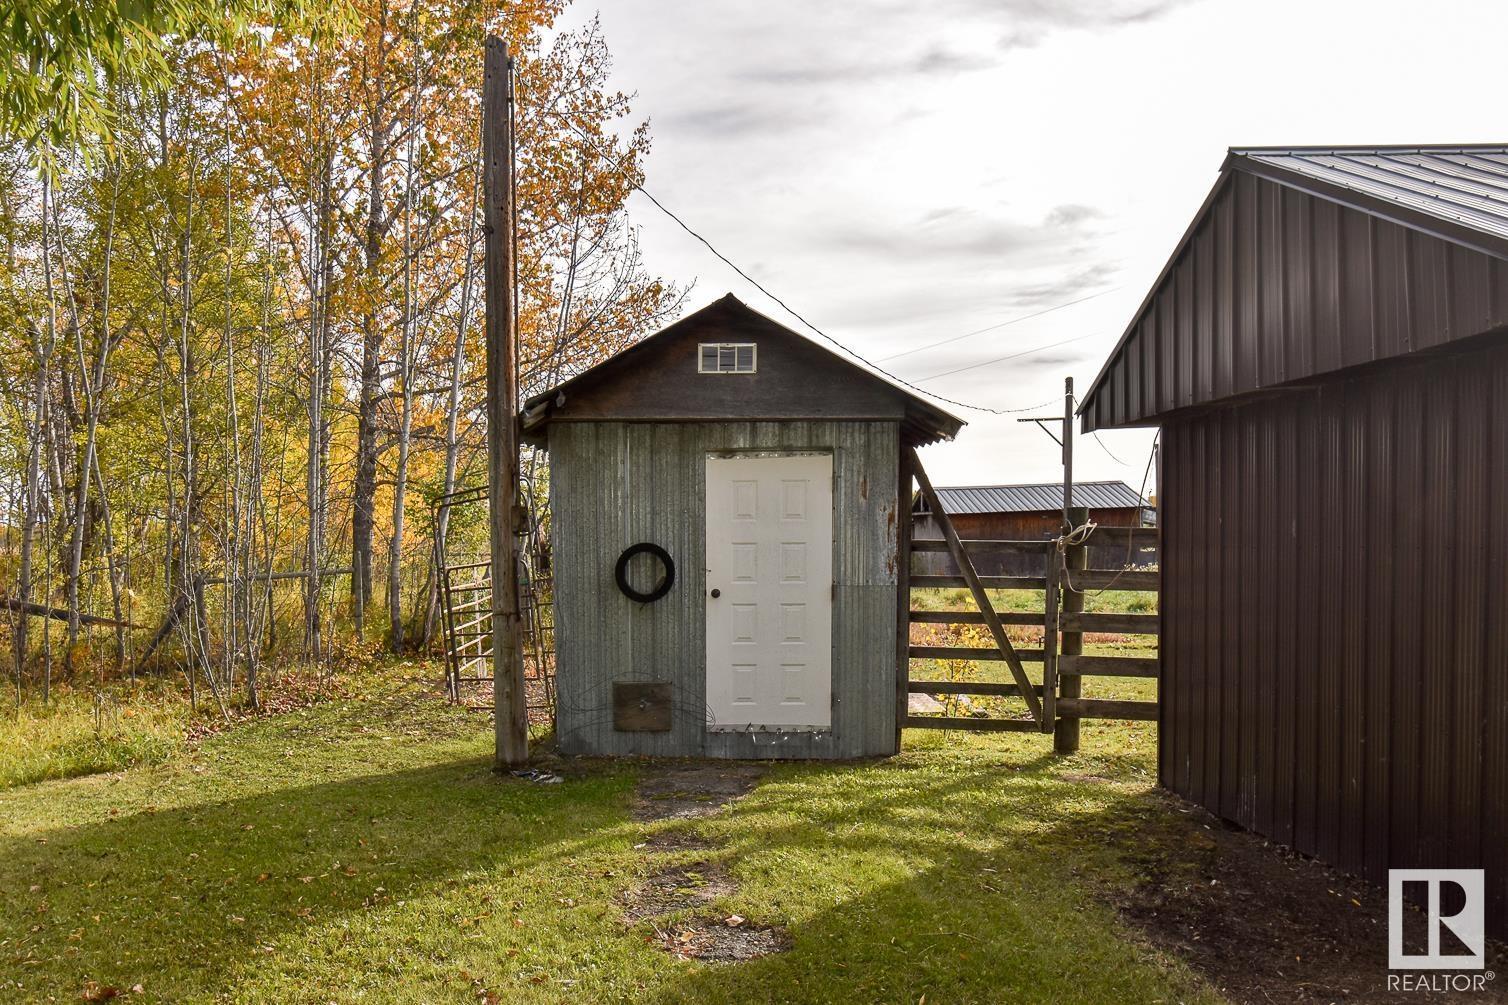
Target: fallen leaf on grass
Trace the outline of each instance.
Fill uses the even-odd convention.
[[[112,985],[103,985],[91,980],[85,983],[81,996],[82,1000],[89,1002],[99,1002],[106,1001],[116,998],[122,993],[120,988]]]
[[[724,919],[724,923],[727,927],[736,928],[745,924],[746,919],[738,914],[733,914]]]

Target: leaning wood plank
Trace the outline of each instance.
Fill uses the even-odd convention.
[[[909,649],[909,658],[920,659],[944,659],[978,661],[1008,661],[1008,657],[995,648],[911,645]],[[1017,649],[1016,654],[1021,661],[1040,662],[1043,658],[1043,651],[1039,649]]]
[[[908,448],[910,460],[919,485],[943,533],[951,555],[986,622],[992,636],[1003,654],[1014,679],[1024,692],[1023,697],[1038,727],[1044,722],[1041,702],[1030,691],[1031,685],[999,618],[995,614],[989,597],[973,567],[943,506],[913,448]]]
[[[1045,577],[979,576],[973,578],[986,589],[1043,589],[1045,585]],[[914,575],[910,577],[910,588],[945,588],[966,587],[970,584],[967,577],[960,575]]]
[[[1060,715],[1066,718],[1091,718],[1154,721],[1158,719],[1158,703],[1152,702],[1099,699],[1072,699],[1060,698],[1057,702],[1057,708]]]
[[[1024,719],[1001,719],[982,717],[913,716],[907,716],[903,724],[908,728],[954,729],[973,731],[1039,732],[1037,721]]]
[[[1060,672],[1089,676],[1156,678],[1159,674],[1159,658],[1136,657],[1063,655],[1058,658]]]
[[[1064,614],[1063,622],[1064,630],[1087,632],[1105,632],[1139,634],[1159,634],[1159,616],[1154,614],[1086,613]]]
[[[18,613],[47,618],[54,620],[67,621],[70,617],[68,610],[10,598],[0,598],[0,607]],[[106,627],[117,627],[143,630],[146,626],[125,621],[120,621],[100,616],[80,613],[78,619],[81,624]]]
[[[930,694],[980,695],[1014,697],[1021,695],[1019,687],[1013,683],[968,681],[921,681],[913,680],[908,683],[909,693]],[[1043,689],[1034,685],[1032,693],[1041,694]]]

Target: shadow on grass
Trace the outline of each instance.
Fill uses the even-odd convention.
[[[145,810],[106,820],[0,840],[0,933],[13,935],[0,941],[0,990],[8,975],[75,994],[86,979],[127,987],[141,980],[169,1000],[235,985],[234,975],[249,959],[290,942],[287,936],[409,901],[473,875],[535,870],[629,837],[623,810],[631,775],[621,772],[548,787],[495,776],[486,760],[476,759],[334,781],[158,811]]]
[[[1159,811],[1144,789],[1066,780],[1063,761],[1047,755],[975,766],[914,764],[915,758],[846,774],[831,767],[801,766],[775,775],[729,815],[700,828],[725,846],[724,859],[743,887],[726,905],[757,924],[781,923],[792,937],[792,950],[733,966],[679,965],[675,980],[644,1001],[709,1003],[926,1001],[1030,1001],[1071,1002],[1201,1000],[1196,980],[1130,937],[1102,895],[1103,884],[1119,881],[1122,854],[1134,846],[1143,821]]]
[[[1075,768],[1039,749],[1004,746],[956,755],[948,750],[912,752],[887,763],[773,765],[764,782],[725,814],[650,828],[701,832],[742,886],[724,905],[758,924],[782,924],[794,939],[792,951],[719,969],[669,958],[639,929],[624,927],[617,895],[652,856],[633,849],[647,827],[627,820],[628,795],[639,766],[598,762],[564,785],[540,786],[497,777],[480,758],[215,799],[0,840],[0,991],[11,973],[31,991],[47,983],[67,999],[88,979],[125,987],[142,980],[161,999],[206,998],[233,990],[249,1000],[346,1000],[361,986],[370,1000],[475,1000],[473,977],[506,1001],[794,1002],[949,1001],[1146,1001],[1189,996],[1190,983],[1125,935],[1096,883],[1115,874],[1150,804],[1144,789],[1074,780]]]

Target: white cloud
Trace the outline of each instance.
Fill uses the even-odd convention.
[[[1230,145],[1372,142],[1457,142],[1501,139],[1501,39],[1508,36],[1508,4],[1438,0],[1426,12],[1404,0],[1192,0],[938,0],[934,2],[617,0],[601,10],[604,32],[616,59],[614,85],[636,95],[636,112],[652,119],[656,145],[647,163],[647,186],[722,250],[808,317],[873,360],[1106,289],[1112,292],[1071,308],[894,360],[895,371],[910,380],[1025,350],[1041,351],[925,383],[947,397],[1009,409],[1059,398],[1068,373],[1085,389],[1206,193]],[[1000,417],[961,412],[970,422],[957,443],[927,450],[937,481],[1033,481],[1057,476],[1057,447],[1033,427]],[[782,313],[643,200],[632,207],[650,266],[682,281],[697,280],[697,303],[731,291],[778,318]],[[1139,480],[1151,434],[1134,431],[1101,434],[1125,467],[1091,444],[1079,450],[1079,476]],[[577,24],[595,11],[587,4],[567,15]]]

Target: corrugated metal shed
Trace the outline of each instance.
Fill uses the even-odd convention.
[[[525,404],[525,437],[549,451],[558,742],[569,753],[757,758],[845,758],[892,754],[898,747],[903,696],[897,681],[909,643],[902,612],[908,610],[909,447],[956,434],[961,421],[727,296]],[[811,454],[830,456],[832,484],[754,472],[714,484],[747,492],[740,503],[708,494],[709,460]],[[619,562],[636,545],[654,545],[676,572],[663,580],[667,592],[643,603],[620,588]],[[745,706],[794,717],[732,721],[715,693],[737,678]],[[727,372],[703,369],[707,345],[747,348],[750,366]],[[737,573],[709,583],[716,552],[738,549]],[[800,689],[810,660],[828,708],[816,709]],[[808,546],[829,548],[831,580],[823,562],[807,563]],[[821,521],[806,521],[808,489],[824,509]],[[822,537],[805,538],[809,525],[822,524]]]
[[[936,491],[945,509],[951,514],[1016,513],[1061,511],[1063,504],[1063,484],[1051,483],[981,486],[938,487]],[[1134,488],[1120,481],[1075,482],[1073,490],[1075,504],[1104,509],[1139,508],[1147,505]]]
[[[1275,388],[1352,367],[1428,350],[1508,327],[1508,228],[1501,190],[1508,146],[1466,148],[1360,148],[1349,151],[1231,151],[1216,184],[1091,387],[1080,410],[1085,430],[1152,423],[1168,413]],[[1466,171],[1470,163],[1478,194],[1469,195],[1449,170]]]
[[[1491,930],[1508,935],[1508,594],[1500,586],[1508,547],[1508,341],[1490,348],[1329,381],[1283,396],[1217,409],[1163,426],[1160,493],[1162,593],[1160,775],[1163,785],[1254,831],[1381,883],[1390,868],[1485,868]]]
[[[896,737],[898,425],[892,422],[627,423],[603,422],[558,424],[550,435],[552,530],[556,599],[558,734],[562,750],[572,753],[751,758],[855,757],[895,752]],[[705,457],[711,451],[831,449],[834,459],[832,729],[819,732],[719,732],[707,730],[706,665]],[[641,540],[657,541],[674,556],[680,572],[673,592],[655,604],[637,604],[620,594],[613,581],[614,561],[625,546]],[[658,734],[614,730],[611,688],[615,680],[668,680],[674,692],[672,729]]]
[[[1081,406],[1085,428],[1154,424],[1162,426],[1158,500],[1162,547],[1160,777],[1164,785],[1253,830],[1378,881],[1393,867],[1485,868],[1489,931],[1508,935],[1508,596],[1498,583],[1508,555],[1508,149],[1499,147],[1233,150],[1219,180]]]

